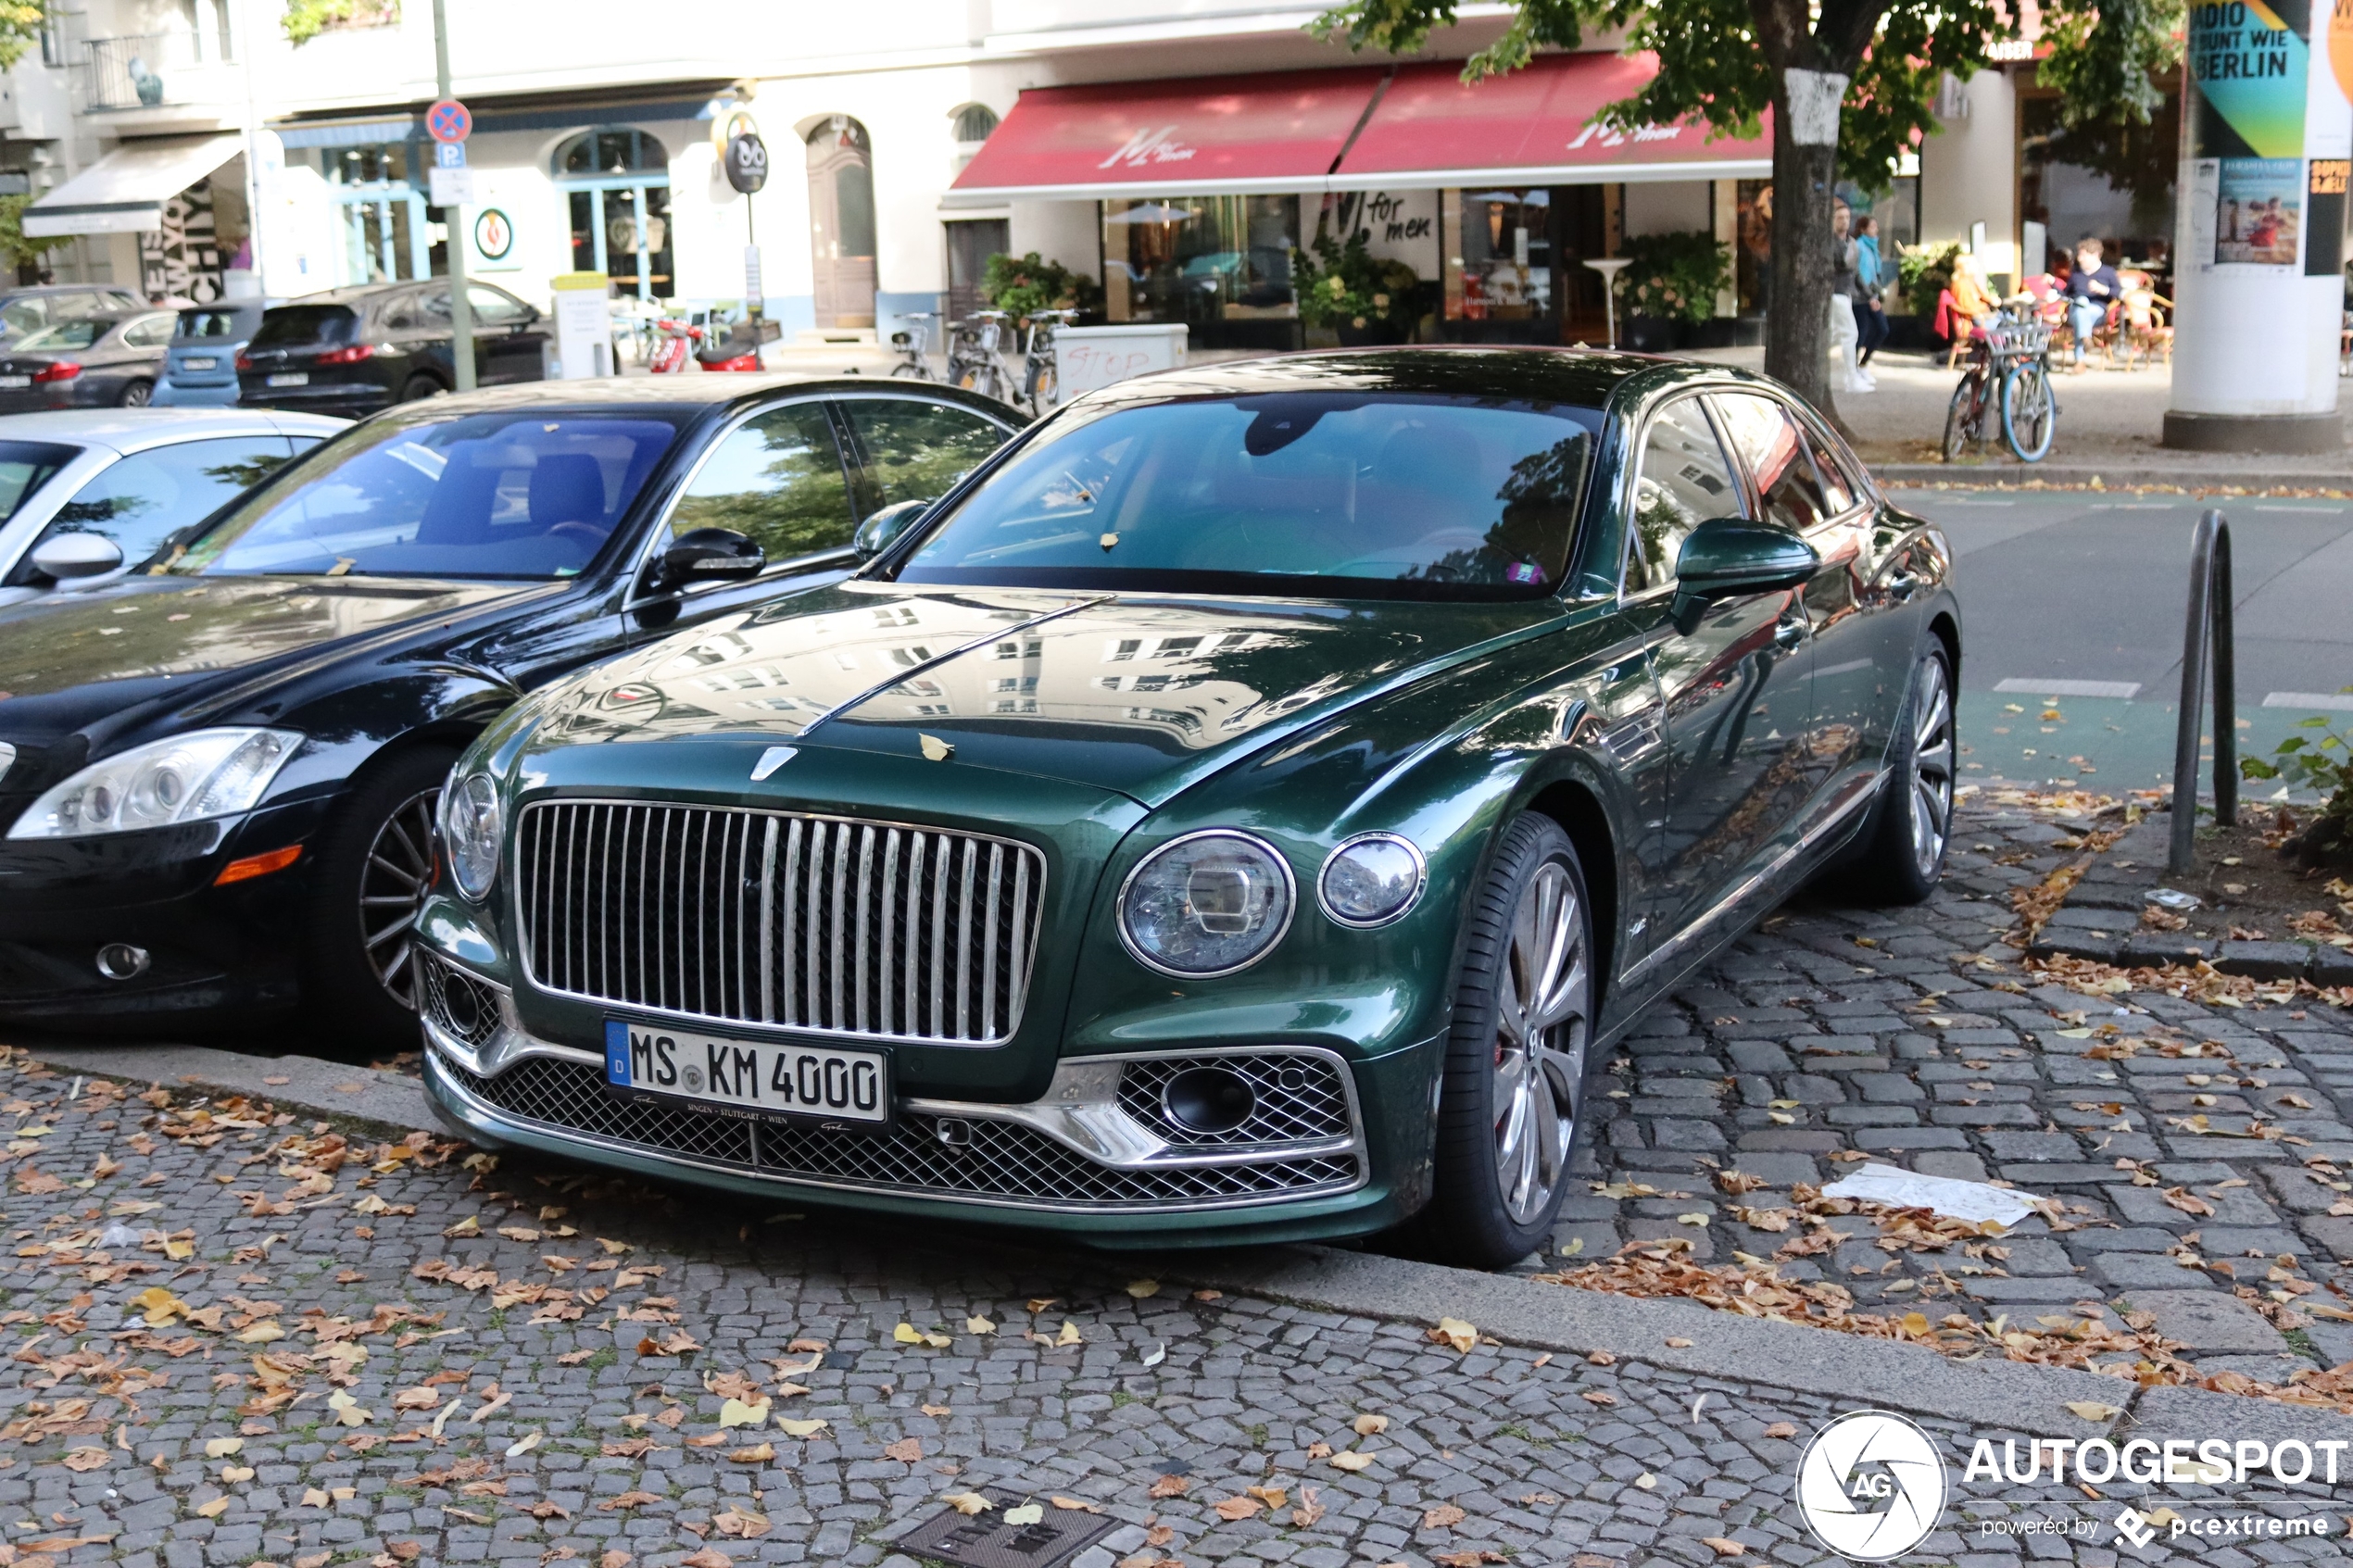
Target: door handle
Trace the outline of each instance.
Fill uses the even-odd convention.
[[[1776,646],[1784,650],[1792,650],[1801,645],[1810,633],[1810,629],[1803,620],[1784,620],[1777,624],[1773,636]]]

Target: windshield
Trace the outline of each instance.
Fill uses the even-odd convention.
[[[1021,451],[932,531],[897,575],[901,582],[1150,591],[1478,599],[1538,596],[1562,578],[1601,415],[1588,408],[1411,395],[1313,392],[1183,401],[1071,416]]]
[[[198,308],[180,311],[177,320],[175,340],[182,343],[233,340],[248,335],[250,323],[257,313],[231,308]]]
[[[80,455],[82,448],[62,445],[0,440],[0,523],[13,518],[28,498],[37,493],[61,468]]]
[[[28,335],[16,346],[24,351],[89,348],[107,329],[109,322],[91,320],[78,320],[66,321]]]
[[[565,409],[372,422],[319,448],[283,482],[226,514],[171,564],[182,573],[370,575],[463,580],[541,580],[573,575],[592,560],[677,434],[677,424],[655,412],[635,409],[632,418]]]

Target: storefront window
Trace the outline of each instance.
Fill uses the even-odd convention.
[[[555,157],[556,180],[567,201],[574,270],[604,273],[616,281],[622,292],[645,299],[670,297],[674,290],[667,150],[658,139],[634,129],[614,128],[587,132],[565,143]]]
[[[1443,204],[1446,316],[1453,320],[1529,320],[1555,319],[1556,255],[1553,192],[1544,189],[1448,191]]]
[[[1761,316],[1767,308],[1770,269],[1773,189],[1769,181],[1744,180],[1737,182],[1736,195],[1737,204],[1735,275],[1738,312],[1743,316]]]
[[[1114,322],[1186,322],[1192,343],[1202,347],[1295,347],[1298,342],[1297,307],[1291,279],[1291,253],[1300,242],[1300,202],[1294,195],[1158,197],[1144,201],[1113,200],[1102,204],[1106,314]]]
[[[347,285],[414,279],[435,275],[428,234],[429,211],[422,193],[411,184],[410,171],[421,163],[414,147],[405,144],[379,144],[356,146],[327,146],[313,150],[337,211],[339,284]]]

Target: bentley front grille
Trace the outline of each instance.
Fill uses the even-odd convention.
[[[628,802],[558,800],[527,807],[518,826],[517,904],[530,980],[548,991],[674,1014],[772,1024],[827,1035],[968,1045],[1000,1044],[1018,1028],[1034,960],[1046,877],[1042,853],[1013,839],[811,814]]]
[[[495,1077],[481,1077],[440,1057],[436,1063],[462,1092],[509,1120],[640,1151],[816,1185],[1021,1205],[1147,1210],[1213,1207],[1351,1190],[1361,1182],[1360,1155],[1353,1151],[1230,1164],[1118,1168],[1099,1163],[1021,1123],[906,1113],[883,1133],[836,1132],[813,1125],[757,1123],[623,1099],[605,1090],[597,1066],[542,1055],[520,1060]]]

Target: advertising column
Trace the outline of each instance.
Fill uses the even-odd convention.
[[[2353,156],[2353,109],[2334,70],[2310,69],[2322,0],[2229,0],[2189,8],[2175,270],[2176,356],[2163,444],[2187,449],[2286,452],[2336,451],[2343,444],[2336,380],[2348,161]]]

